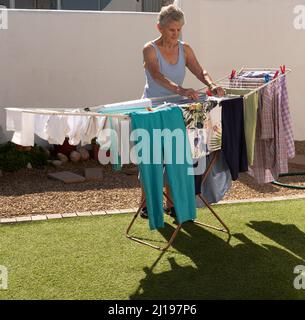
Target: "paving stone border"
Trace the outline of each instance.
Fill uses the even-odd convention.
[[[79,212],[68,213],[58,214],[36,215],[28,216],[19,216],[8,218],[4,218],[0,219],[0,224],[15,223],[27,222],[36,221],[42,221],[49,220],[66,218],[81,217],[96,216],[109,215],[120,214],[133,213],[137,211],[137,208],[132,208],[128,209],[124,209],[95,211]]]
[[[0,224],[17,223],[22,223],[36,221],[43,221],[57,219],[79,217],[97,216],[108,215],[124,214],[131,213],[135,213],[139,208],[129,208],[127,209],[122,209],[106,210],[96,211],[78,212],[58,214],[37,215],[27,216],[19,216],[8,218],[4,218],[0,219]],[[220,201],[219,203],[212,205],[215,206],[229,204],[246,203],[269,202],[288,200],[305,199],[305,192],[304,195],[297,195],[277,197],[263,198],[256,198],[250,199],[236,200]]]

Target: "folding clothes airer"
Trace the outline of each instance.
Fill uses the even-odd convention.
[[[65,109],[32,109],[10,108],[5,109],[10,110],[20,111],[24,113],[38,114],[49,115],[67,115],[80,116],[84,115],[89,116],[106,117],[110,117],[124,119],[129,119],[129,116],[125,114],[114,113],[107,113],[107,109],[104,109],[105,113],[93,112],[101,109],[104,106],[97,106],[99,107],[88,108],[86,109],[90,111],[76,112],[72,112]],[[138,242],[145,244],[157,249],[164,251],[169,247],[174,240],[177,234],[180,229],[182,224],[180,224],[177,226],[170,239],[164,248],[159,247],[142,240],[134,236],[130,236],[129,232],[135,220],[138,216],[140,211],[143,207],[145,200],[141,204],[139,208],[127,229],[126,234],[127,237]],[[206,200],[200,194],[199,196],[219,222],[223,225],[224,229],[222,229],[212,226],[207,225],[195,220],[194,223],[195,223],[221,231],[228,233],[230,237],[230,232],[228,228],[219,217]],[[208,166],[204,175],[203,174],[202,183],[203,183],[208,175],[217,159],[218,153],[214,152],[212,160]],[[162,104],[158,102],[159,107],[156,107],[156,110],[167,106],[168,105],[166,102]],[[168,199],[169,203],[173,204],[172,200],[164,193],[162,194]],[[151,100],[156,101],[161,98],[151,99]],[[175,95],[174,97],[180,97]]]
[[[139,208],[128,227],[126,232],[126,236],[132,240],[162,251],[164,251],[168,249],[174,240],[182,225],[180,222],[176,227],[165,247],[162,248],[143,240],[136,236],[130,235],[130,231],[133,225],[141,210],[144,206],[146,199],[144,198],[141,203]],[[224,229],[222,229],[202,223],[194,219],[192,222],[198,224],[228,233],[230,238],[230,232],[228,228],[211,207],[208,202],[203,196],[199,194],[199,196],[219,222],[223,225]],[[206,169],[201,182],[202,184],[206,179],[217,159],[218,152],[214,152],[212,160]],[[163,192],[163,196],[167,199],[171,206],[175,206],[173,202],[165,192]],[[179,103],[179,106],[183,105]]]
[[[238,86],[234,82],[234,76],[236,75],[236,71],[218,80],[217,84],[226,90],[234,88],[251,90],[250,92],[241,96],[245,99],[255,92],[260,90],[271,83],[291,72],[291,70],[281,66],[281,74],[279,74],[278,70],[273,68],[246,68],[242,67],[238,73],[239,74],[245,71],[253,71],[257,70],[269,72],[274,72],[274,76],[273,79],[267,79],[263,82],[257,81],[250,81],[246,83],[239,83]],[[53,108],[43,109],[33,108],[29,109],[19,108],[6,108],[7,110],[18,111],[26,113],[45,115],[61,115],[84,116],[109,117],[125,119],[129,119],[129,116],[125,114],[113,114],[94,112],[101,109],[103,106],[95,106],[97,107],[84,108],[83,111],[75,113],[64,109]],[[140,205],[126,231],[126,237],[132,240],[162,251],[166,251],[172,244],[181,228],[182,224],[178,224],[171,236],[169,240],[164,247],[157,246],[146,241],[138,237],[129,235],[130,230],[144,205],[145,198]],[[217,230],[226,233],[228,236],[228,242],[230,241],[231,235],[230,230],[211,206],[207,200],[200,194],[198,195],[212,214],[224,228],[221,228],[203,223],[197,220],[192,221],[193,223]],[[217,160],[220,151],[216,151],[212,153],[212,158],[203,175],[201,183],[204,182],[211,171]],[[153,101],[161,101],[165,102],[169,100],[167,99],[180,97],[177,95],[150,99]],[[172,200],[163,192],[165,198],[173,205]],[[198,90],[199,93],[208,88],[205,87]],[[228,98],[238,96],[229,93]]]
[[[278,69],[270,68],[241,68],[238,74],[247,71],[265,71],[269,73],[274,74],[272,79],[265,77],[263,81],[249,81],[246,83],[242,82],[237,84],[233,80],[237,72],[233,72],[225,77],[217,81],[217,84],[221,86],[224,90],[235,88],[248,90],[246,94],[239,96],[246,99],[256,92],[276,81],[280,78],[291,72],[291,70],[281,66],[282,73],[279,75]],[[166,251],[170,247],[178,233],[182,225],[178,224],[167,243],[164,247],[157,246],[129,234],[130,230],[144,205],[145,198],[140,205],[138,210],[127,229],[126,236],[132,240],[162,251]],[[219,231],[226,233],[228,236],[227,242],[230,242],[231,234],[229,229],[227,226],[204,197],[200,194],[197,194],[212,214],[224,228],[221,228],[206,224],[196,220],[192,221],[193,223]],[[216,162],[219,155],[220,151],[216,151],[212,153],[212,159],[210,163],[203,174],[201,183],[204,183]],[[157,98],[151,100],[155,101],[159,101],[163,99],[168,101],[168,99],[178,97],[175,95],[169,97]],[[174,205],[170,198],[163,192],[165,198],[173,205]],[[197,91],[201,92],[207,88],[205,87]],[[233,97],[237,95],[231,94],[229,95]]]

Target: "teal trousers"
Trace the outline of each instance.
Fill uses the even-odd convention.
[[[163,167],[165,164],[165,168],[178,223],[196,219],[195,197],[193,168],[190,147],[181,110],[177,107],[168,108],[152,111],[139,111],[130,113],[132,130],[132,138],[134,141],[134,154],[138,161],[141,181],[144,188],[149,219],[149,225],[151,230],[164,227],[163,194]]]

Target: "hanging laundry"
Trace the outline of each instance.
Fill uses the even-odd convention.
[[[248,165],[252,165],[254,158],[254,150],[256,130],[257,117],[258,101],[258,92],[255,92],[243,100],[244,105],[244,125],[245,137],[246,141],[247,153]],[[232,94],[239,95],[243,96],[247,94],[252,91],[249,89],[242,89],[230,88],[226,90],[227,94]]]
[[[209,97],[205,102],[181,105],[180,107],[183,111],[183,115],[189,139],[193,159],[197,159],[207,155],[217,150],[221,149],[221,138],[222,134],[221,117],[221,108],[219,104],[221,99],[217,100],[213,97]]]
[[[43,115],[35,114],[34,117],[34,123],[35,121],[34,130],[35,134],[44,140],[48,140],[48,137],[46,129],[47,128],[47,124],[50,118],[50,115]]]
[[[51,115],[51,116],[48,121],[46,128],[46,133],[48,137],[48,142],[51,144],[56,144],[61,145],[63,144],[67,134],[69,130],[67,119],[67,116],[59,115]]]
[[[229,99],[221,101],[222,109],[222,150],[227,163],[231,173],[232,180],[237,180],[239,172],[245,172],[248,170],[247,151],[244,129],[243,98],[237,98],[235,99]]]
[[[164,160],[167,177],[177,217],[178,223],[182,223],[186,221],[195,219],[196,215],[194,189],[194,178],[189,171],[193,172],[192,164],[188,164],[187,160],[191,158],[190,148],[187,137],[182,112],[179,108],[164,108],[164,109],[148,112],[134,112],[130,114],[132,126],[132,130],[139,129],[145,129],[149,135],[151,143],[147,146],[149,155],[149,163],[139,163],[140,176],[144,187],[148,212],[149,222],[150,229],[156,229],[164,226],[163,197],[163,162],[156,164],[156,151],[161,152],[160,156]],[[176,128],[182,131],[184,139],[184,146],[177,144],[177,139],[172,139],[173,144],[162,141],[161,146],[162,150],[155,150],[155,144],[153,143],[154,129],[158,129],[162,130],[167,129],[173,132]],[[183,157],[183,163],[177,163],[178,157]],[[172,156],[172,165],[167,161]]]
[[[91,144],[92,140],[98,136],[99,132],[104,126],[105,120],[106,122],[106,117],[87,116],[84,122],[82,129],[83,129],[81,133],[81,145],[83,146],[89,144]]]
[[[268,183],[278,179],[279,174],[288,172],[288,152],[280,103],[278,82],[276,81],[265,87],[259,92],[258,119],[256,133],[256,139],[253,166],[249,166],[249,174],[255,178],[260,183]]]
[[[273,83],[271,85],[273,89],[273,93],[270,93],[270,86],[266,89],[263,88],[260,94],[262,94],[262,99],[261,104],[267,107],[262,108],[259,122],[261,127],[258,134],[265,143],[269,142],[269,149],[267,146],[263,149],[261,141],[257,147],[258,154],[256,165],[256,169],[250,168],[249,172],[261,183],[266,183],[271,182],[278,177],[279,173],[286,173],[283,171],[288,170],[287,158],[284,152],[287,152],[288,158],[293,158],[295,155],[295,150],[291,118],[288,101],[288,95],[286,83],[286,76],[283,76]],[[242,75],[250,78],[258,78],[254,80],[268,76],[274,78],[278,71],[274,70],[273,72],[259,71]],[[276,96],[271,99],[278,107],[278,111],[274,110],[273,114],[270,100],[272,94]],[[279,126],[281,131],[281,132],[277,131],[274,126]],[[280,150],[277,158],[275,150]],[[261,169],[260,171],[257,167],[260,163]],[[259,158],[264,157],[264,162]],[[285,141],[281,138],[284,135]],[[243,76],[239,77],[243,81]],[[286,145],[281,145],[286,143]]]
[[[209,204],[217,203],[222,200],[227,192],[231,187],[232,183],[232,179],[229,168],[226,162],[222,151],[220,153],[216,161],[206,179],[203,183],[202,180],[202,175],[195,176],[195,194],[198,195],[199,194],[207,200]],[[211,154],[198,160],[205,163],[198,164],[204,167],[208,167],[209,166],[212,156]],[[196,207],[201,208],[205,207],[205,203],[198,197],[196,197]]]
[[[261,70],[253,71],[243,70],[237,74],[233,79],[230,79],[230,88],[246,88],[250,85],[252,87],[263,85],[265,83],[269,81],[269,79],[273,79],[274,76],[276,72],[275,70]]]
[[[278,87],[278,96],[280,108],[282,115],[282,117],[284,133],[287,145],[287,150],[288,158],[291,159],[295,157],[295,148],[293,131],[292,120],[290,111],[289,106],[288,94],[286,76],[282,76],[284,77],[279,78]]]
[[[71,115],[66,117],[66,119],[68,127],[65,134],[66,134],[69,140],[69,144],[75,146],[79,144],[81,140],[81,136],[83,132],[83,128],[86,121],[87,117],[82,115]],[[71,112],[78,113],[82,111],[79,109],[76,110],[71,110]]]
[[[246,78],[254,79],[252,78],[264,79],[265,75],[269,75],[268,76],[273,78],[276,72],[276,70],[256,70],[250,71],[246,70],[242,70],[242,71],[238,73],[237,78],[241,78],[248,79]]]
[[[129,134],[121,134],[121,129],[123,125],[125,129],[126,126],[130,127],[130,119],[125,119],[113,117],[108,117],[103,127],[103,130],[99,131],[98,135],[97,140],[101,147],[99,155],[99,161],[104,164],[110,161],[113,165],[113,169],[116,171],[121,170],[123,164],[128,163],[130,158],[129,155],[129,151],[131,146],[129,138]],[[98,110],[98,113],[103,114],[115,114],[119,113],[122,115],[128,115],[132,112],[137,111],[144,111],[148,108],[152,107],[152,103],[150,99],[142,99],[138,100],[128,101],[112,104],[109,104]],[[108,157],[105,151],[109,148],[110,152]],[[129,121],[128,125],[125,123]],[[122,159],[124,160],[122,164]]]
[[[11,141],[16,144],[24,146],[34,146],[34,114],[19,112],[21,111],[10,109],[12,110],[7,110],[6,127],[8,131],[14,131],[14,133]]]

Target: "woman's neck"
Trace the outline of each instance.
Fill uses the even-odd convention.
[[[159,44],[158,45],[166,49],[171,49],[175,48],[178,44],[178,41],[174,42],[170,40],[168,40],[164,38],[162,36],[160,37],[155,41]]]

